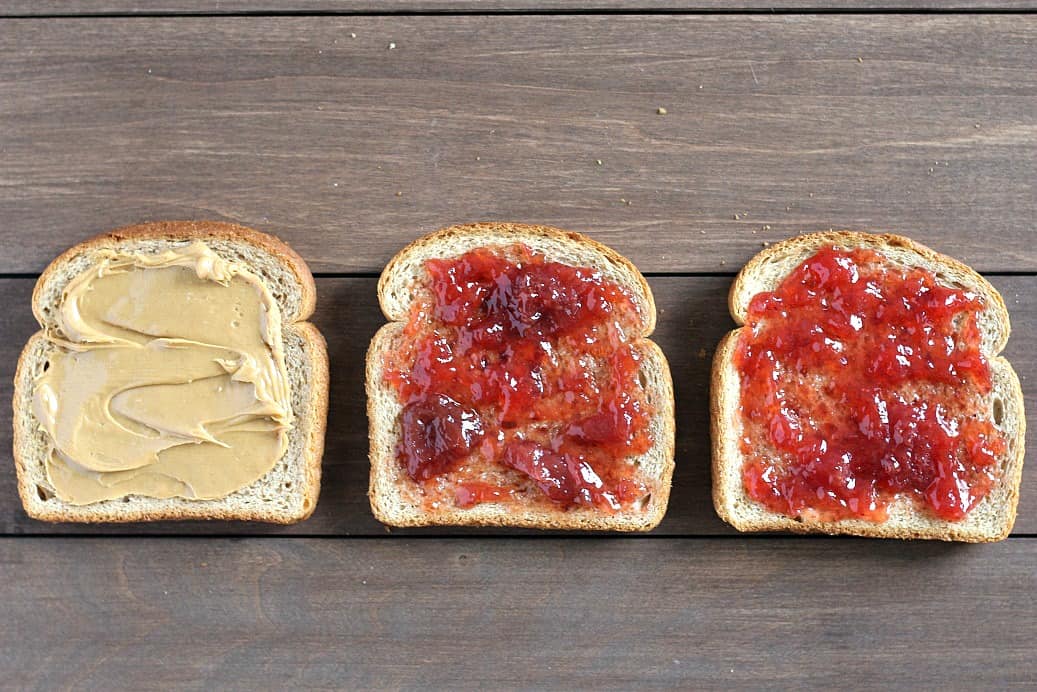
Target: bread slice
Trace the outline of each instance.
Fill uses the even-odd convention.
[[[757,293],[773,290],[800,264],[822,247],[833,245],[848,249],[862,247],[880,252],[893,266],[921,267],[933,273],[941,284],[973,290],[985,299],[986,308],[979,316],[982,350],[989,359],[994,388],[985,402],[990,418],[1006,437],[1006,451],[999,461],[1001,475],[991,492],[960,522],[948,522],[918,509],[912,498],[900,497],[890,503],[888,520],[881,523],[852,519],[828,522],[799,520],[772,512],[746,495],[742,478],[744,459],[741,452],[740,377],[733,358],[741,329],[727,333],[714,356],[711,386],[713,500],[718,515],[740,531],[787,531],[897,538],[915,538],[978,542],[1001,540],[1009,534],[1015,519],[1024,453],[1025,422],[1020,381],[1007,360],[997,355],[1004,348],[1010,333],[1009,316],[1002,297],[985,279],[964,264],[903,237],[842,231],[804,235],[776,244],[756,255],[737,276],[729,294],[729,309],[737,324],[744,324],[750,302]]]
[[[159,499],[135,495],[76,507],[57,498],[47,476],[45,464],[49,440],[32,411],[33,386],[56,347],[39,331],[29,339],[18,362],[14,396],[14,454],[19,491],[25,511],[34,518],[55,522],[120,522],[189,519],[251,520],[286,524],[302,520],[313,512],[319,493],[328,393],[328,363],[325,343],[319,331],[306,320],[314,310],[316,295],[315,283],[304,261],[284,243],[272,236],[231,223],[203,221],[152,222],[108,232],[76,245],[55,259],[38,279],[33,295],[33,312],[41,326],[49,325],[69,281],[96,263],[100,251],[156,253],[200,240],[221,257],[245,265],[264,282],[282,311],[284,349],[295,422],[290,430],[287,450],[271,471],[245,488],[217,500]]]
[[[647,338],[654,329],[657,308],[646,280],[629,261],[611,249],[580,234],[548,227],[505,223],[482,223],[447,228],[415,241],[398,253],[384,269],[377,289],[381,308],[391,322],[382,327],[372,340],[367,357],[367,385],[371,467],[369,495],[374,514],[381,522],[394,526],[459,525],[630,531],[648,531],[659,523],[666,512],[674,463],[674,409],[672,384],[667,361],[658,346]],[[423,264],[427,259],[456,257],[474,248],[509,245],[521,242],[550,261],[599,270],[603,276],[629,291],[639,308],[644,326],[635,346],[642,356],[641,383],[655,412],[649,424],[654,447],[637,459],[639,466],[638,479],[651,490],[646,502],[613,514],[580,505],[569,509],[501,503],[483,503],[467,509],[444,505],[432,510],[423,506],[420,489],[402,468],[395,453],[400,434],[397,419],[403,408],[394,389],[384,383],[384,356],[397,348],[411,304],[420,291],[425,272]]]

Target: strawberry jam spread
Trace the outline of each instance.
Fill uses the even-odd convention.
[[[594,270],[552,262],[521,244],[497,248],[479,248],[452,259],[428,259],[424,265],[427,276],[421,295],[412,305],[401,346],[385,358],[385,377],[405,406],[400,414],[401,440],[397,450],[398,462],[422,489],[428,503],[445,502],[464,509],[486,502],[526,501],[564,507],[584,505],[615,512],[649,493],[635,477],[637,468],[629,459],[650,450],[650,410],[639,382],[640,355],[631,342],[641,336],[643,315],[629,294]]]
[[[887,519],[889,503],[897,496],[909,496],[934,515],[948,521],[960,521],[988,493],[997,475],[997,460],[1004,450],[1004,439],[986,415],[984,402],[992,387],[989,364],[981,352],[977,316],[985,307],[980,295],[941,285],[925,269],[892,267],[881,255],[866,249],[845,250],[828,247],[802,263],[773,291],[754,296],[734,359],[740,374],[745,488],[749,496],[774,511],[790,516],[833,521],[852,518],[880,521]]]

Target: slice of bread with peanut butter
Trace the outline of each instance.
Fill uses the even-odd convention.
[[[178,519],[226,519],[291,523],[309,517],[317,502],[327,407],[328,369],[325,341],[308,319],[315,307],[316,287],[304,260],[278,239],[242,226],[218,222],[156,222],[117,230],[78,244],[54,260],[38,280],[33,296],[33,311],[42,329],[30,338],[18,363],[14,398],[14,453],[20,497],[29,516],[49,521],[116,522]]]

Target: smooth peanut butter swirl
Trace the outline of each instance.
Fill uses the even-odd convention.
[[[47,461],[47,474],[60,500],[79,505],[135,494],[159,498],[215,499],[247,486],[271,470],[285,452],[292,416],[279,307],[263,283],[245,268],[218,256],[201,241],[157,254],[103,254],[100,262],[70,281],[46,337],[57,346],[35,387],[33,408],[53,446]]]

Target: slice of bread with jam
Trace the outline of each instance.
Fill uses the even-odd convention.
[[[730,314],[742,327],[727,334],[715,354],[711,388],[714,505],[720,517],[741,531],[786,531],[981,542],[1005,538],[1015,520],[1024,451],[1025,418],[1019,380],[1008,361],[999,355],[1010,336],[1009,316],[1001,296],[984,278],[963,264],[903,237],[852,232],[829,232],[801,236],[773,245],[753,258],[740,272],[730,291]]]
[[[467,525],[641,531],[657,526],[666,511],[674,462],[673,388],[665,356],[648,337],[655,326],[656,308],[646,280],[626,258],[581,234],[545,227],[495,222],[447,228],[417,240],[397,254],[383,271],[377,293],[388,322],[374,337],[366,360],[371,470],[369,495],[376,518],[392,526]]]

